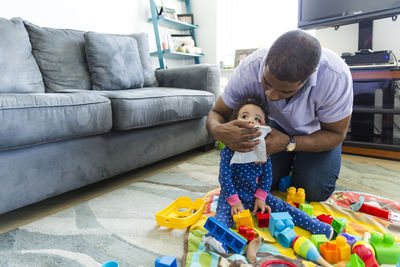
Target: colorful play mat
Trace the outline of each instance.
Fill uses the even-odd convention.
[[[400,222],[384,220],[370,215],[350,210],[349,208],[352,203],[357,202],[363,197],[365,202],[382,208],[396,212],[400,212],[400,203],[390,200],[367,194],[352,192],[335,192],[326,202],[313,202],[309,203],[313,206],[313,214],[315,217],[323,214],[327,214],[346,221],[346,233],[360,240],[365,232],[392,233],[396,243],[400,243]],[[219,189],[211,191],[204,196],[205,206],[202,217],[193,225],[189,228],[185,243],[185,248],[182,266],[193,267],[197,267],[238,266],[249,263],[248,262],[245,254],[220,254],[205,246],[202,240],[202,236],[208,232],[203,227],[208,217],[215,215],[219,194]],[[284,248],[277,242],[265,242],[263,241],[256,255],[258,260],[257,265],[243,265],[246,266],[264,266],[267,259],[277,260],[281,259],[285,259],[296,266],[314,266],[314,264],[301,258],[295,254],[292,248]],[[310,233],[298,227],[294,227],[296,234],[309,238],[312,237]],[[282,198],[286,197],[281,193],[276,193],[277,196]],[[268,231],[267,227],[258,230]]]

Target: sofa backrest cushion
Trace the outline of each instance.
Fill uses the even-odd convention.
[[[30,43],[28,34],[21,19],[16,18],[9,20],[0,17],[0,93],[39,93],[45,91],[40,71],[36,62],[32,54],[32,48]]]
[[[147,33],[142,32],[144,33],[135,33],[128,36],[134,37],[137,42],[138,46],[138,50],[142,66],[144,81],[144,87],[156,87],[158,86],[158,82],[155,75],[155,72],[152,65],[152,60],[150,56],[149,49],[149,42]]]
[[[119,36],[92,32],[88,32],[84,35],[85,41],[85,46],[89,68],[93,85],[93,90],[113,90],[130,89],[143,87],[143,73],[136,40],[133,38],[125,36]]]
[[[42,73],[47,92],[56,92],[60,90],[69,88],[90,90],[92,86],[87,64],[84,42],[84,32],[75,30],[63,29],[55,29],[36,26],[28,21],[24,21],[27,30],[29,35],[32,46],[32,51]]]

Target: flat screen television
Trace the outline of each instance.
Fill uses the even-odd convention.
[[[338,26],[348,24],[357,23],[363,21],[395,16],[395,15],[400,14],[400,0],[299,0],[298,12],[298,28],[303,29],[313,29]]]

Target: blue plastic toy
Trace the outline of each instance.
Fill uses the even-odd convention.
[[[157,259],[155,261],[155,267],[177,267],[177,262],[175,257],[169,256],[163,256],[161,257],[157,257]]]
[[[105,262],[102,266],[103,267],[117,267],[119,266],[118,262],[114,261],[107,261],[109,262]]]
[[[210,232],[217,240],[226,245],[235,251],[236,253],[241,254],[241,253],[247,242],[247,240],[242,237],[228,228],[213,217],[209,217],[204,225],[204,228]]]
[[[282,231],[277,234],[277,239],[278,241],[283,247],[288,248],[291,246],[292,242],[297,235],[296,234],[294,230],[288,227]]]
[[[285,177],[281,177],[279,181],[279,191],[284,192],[286,192],[289,187],[291,187],[292,183],[291,182],[291,176],[287,176]]]
[[[289,228],[293,229],[294,225],[293,220],[291,216],[288,212],[275,212],[270,214],[269,226],[269,230],[271,234],[274,238],[276,238],[278,233],[283,231],[285,228]]]

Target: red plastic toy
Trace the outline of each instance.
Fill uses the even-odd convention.
[[[322,214],[316,217],[317,219],[330,225],[332,223],[333,217],[330,215]]]
[[[239,234],[241,235],[248,240],[248,243],[252,240],[256,238],[258,236],[255,233],[254,229],[250,228],[245,227],[247,226],[241,225],[240,225],[238,229]]]
[[[269,220],[270,214],[268,213],[263,213],[259,212],[255,215],[257,216],[258,227],[262,228],[265,227],[269,227]]]

